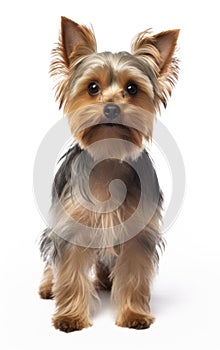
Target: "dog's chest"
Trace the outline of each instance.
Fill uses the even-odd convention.
[[[122,223],[131,215],[133,209],[137,206],[140,194],[139,183],[134,170],[129,164],[114,159],[110,160],[105,160],[97,164],[92,170],[89,175],[89,179],[81,177],[75,179],[73,191],[68,191],[75,195],[73,195],[67,200],[64,205],[66,209],[72,217],[83,225],[87,225],[93,229],[96,228],[109,228]]]
[[[96,165],[91,172],[89,179],[89,186],[91,193],[98,201],[105,202],[111,198],[117,200],[117,197],[121,197],[126,194],[130,194],[133,188],[134,192],[138,185],[138,181],[136,181],[136,175],[134,171],[130,165],[124,162],[119,161],[114,159],[109,159],[101,162]]]

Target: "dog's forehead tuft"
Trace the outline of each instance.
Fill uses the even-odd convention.
[[[155,77],[156,79],[155,73],[152,68],[150,64],[148,64],[147,60],[143,60],[125,51],[116,53],[107,52],[97,53],[91,54],[85,57],[81,62],[77,68],[75,72],[75,79],[79,79],[81,75],[82,76],[95,74],[95,71],[102,70],[106,72],[109,72],[112,77],[116,77],[119,74],[124,72],[127,73],[130,69],[130,72],[135,72],[140,76],[141,74],[148,77],[152,83],[152,85],[155,85]]]
[[[122,71],[122,70],[126,69],[126,70],[130,67],[134,67],[146,74],[149,73],[150,67],[151,66],[147,64],[147,62],[142,60],[126,51],[122,51],[124,52],[113,53],[109,52],[104,52],[92,55],[90,55],[86,58],[85,63],[89,64],[89,63],[96,67],[96,66],[103,67],[114,70],[116,72]]]

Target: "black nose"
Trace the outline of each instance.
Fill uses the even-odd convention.
[[[107,118],[112,119],[113,119],[119,116],[120,114],[120,107],[117,105],[113,103],[109,103],[105,105],[104,110],[104,114]]]

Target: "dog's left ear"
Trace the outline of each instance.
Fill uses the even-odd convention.
[[[176,29],[177,30],[170,30],[162,32],[153,36],[149,36],[149,30],[143,32],[138,35],[132,45],[132,53],[137,56],[139,55],[145,57],[153,58],[155,62],[159,68],[159,74],[165,73],[168,69],[168,68],[172,61],[176,46],[180,30]]]

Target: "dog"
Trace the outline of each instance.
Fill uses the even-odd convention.
[[[111,290],[111,295],[118,311],[116,322],[117,326],[139,329],[149,328],[154,321],[149,307],[151,283],[158,267],[160,250],[164,250],[164,240],[161,232],[163,196],[152,161],[146,149],[146,144],[151,142],[155,117],[162,105],[166,107],[168,98],[178,77],[178,61],[175,54],[179,30],[168,30],[152,36],[150,29],[138,34],[132,43],[131,53],[125,52],[114,53],[108,52],[97,53],[96,39],[92,30],[62,16],[59,43],[52,53],[51,76],[57,78],[56,97],[68,120],[74,143],[62,158],[60,166],[54,178],[49,224],[41,237],[40,248],[45,264],[45,268],[39,291],[41,298],[46,299],[55,298],[56,311],[53,317],[53,324],[55,328],[65,332],[80,330],[91,325],[91,311],[94,298],[98,298],[98,289]]]

